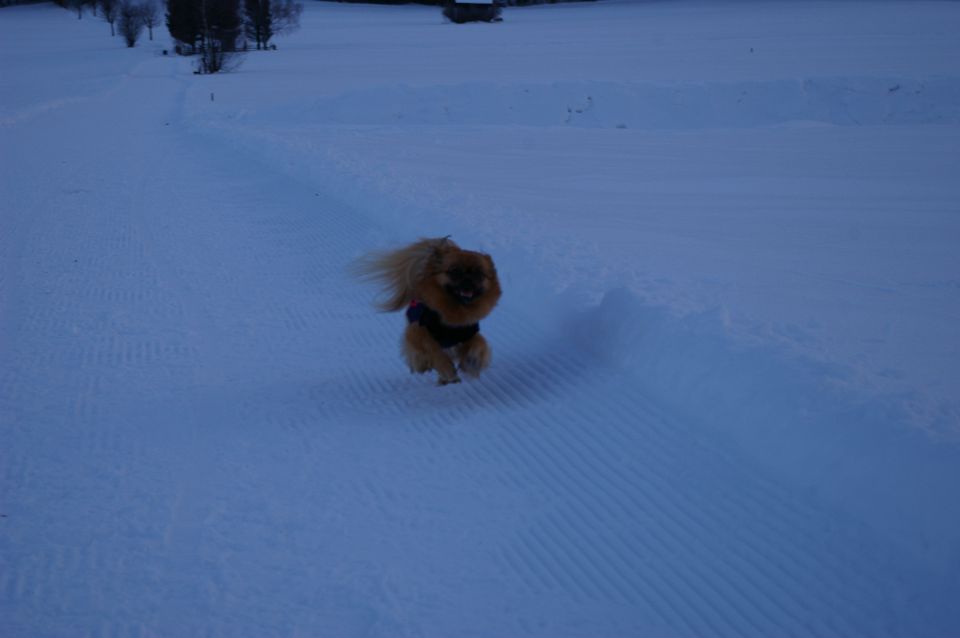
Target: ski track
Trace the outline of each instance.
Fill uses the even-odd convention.
[[[374,314],[368,291],[346,277],[344,267],[383,232],[375,215],[348,208],[248,156],[238,163],[185,124],[181,105],[188,83],[160,59],[147,62],[111,91],[145,93],[142,111],[109,118],[108,94],[76,102],[71,113],[50,109],[8,126],[3,135],[72,140],[52,178],[17,205],[0,245],[8,273],[0,282],[16,342],[7,343],[0,398],[3,415],[3,538],[0,542],[0,633],[6,636],[311,635],[589,635],[699,636],[915,636],[909,594],[891,574],[909,573],[895,553],[854,521],[762,475],[725,443],[648,402],[639,388],[582,355],[506,299],[485,330],[495,349],[494,367],[479,381],[441,389],[405,371],[397,353],[403,318]],[[85,189],[109,192],[110,207],[89,206]],[[380,546],[388,564],[375,564],[364,551]],[[450,610],[450,600],[475,599],[473,609]],[[14,177],[30,179],[38,167],[18,166]],[[128,151],[132,143],[150,145],[148,155]],[[82,133],[63,134],[78,121],[87,123]]]

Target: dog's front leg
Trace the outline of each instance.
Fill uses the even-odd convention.
[[[437,370],[439,377],[438,381],[440,385],[460,382],[453,362],[427,330],[418,324],[410,324],[406,327],[404,342],[404,355],[412,372],[423,373],[433,369]]]
[[[479,376],[480,372],[489,366],[491,359],[491,350],[486,340],[481,334],[477,333],[457,348],[457,353],[460,364],[460,370],[464,372],[467,376],[475,377]]]

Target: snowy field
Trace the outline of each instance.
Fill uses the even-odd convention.
[[[330,4],[307,1],[300,32],[277,40],[278,52],[250,53],[235,74],[192,75],[189,60],[161,55],[167,32],[127,50],[102,21],[43,4],[0,9],[0,637],[144,636],[615,637],[853,637],[956,638],[960,629],[960,2],[624,0],[505,9],[502,24],[448,25],[435,7]],[[446,234],[495,256],[506,294],[482,329],[494,347],[494,366],[477,381],[442,388],[407,372],[397,352],[403,317],[373,312],[374,291],[350,279],[346,267],[363,252]]]

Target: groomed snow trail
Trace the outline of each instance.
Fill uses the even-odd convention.
[[[0,633],[4,636],[930,636],[950,634],[936,582],[866,527],[760,472],[725,441],[650,403],[638,387],[569,346],[569,336],[511,291],[484,329],[495,348],[494,367],[480,381],[442,389],[406,373],[396,351],[403,318],[373,313],[371,293],[346,277],[345,265],[389,230],[405,241],[402,224],[348,207],[250,156],[238,157],[189,128],[180,109],[189,78],[178,61],[156,58],[140,65],[105,92],[24,116],[0,129],[3,147],[40,149],[5,166],[2,262],[3,337],[0,388],[2,495],[0,534]]]

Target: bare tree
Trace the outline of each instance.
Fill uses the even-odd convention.
[[[144,27],[144,22],[142,10],[140,5],[134,5],[132,0],[120,0],[118,14],[119,30],[129,48],[134,47],[141,34]]]
[[[201,28],[199,54],[196,73],[206,74],[230,71],[236,68],[242,59],[237,50],[236,44],[242,28],[239,11],[239,0],[201,0]]]
[[[274,35],[282,35],[290,33],[297,30],[300,25],[300,17],[303,10],[303,4],[290,0],[272,0],[273,24],[273,31]]]
[[[158,2],[155,0],[147,0],[138,6],[141,13],[143,24],[148,30],[149,38],[152,42],[153,38],[153,28],[160,25],[161,15]]]
[[[82,19],[83,10],[85,5],[87,4],[87,0],[66,0],[65,4],[68,7],[77,10],[78,19]]]
[[[112,36],[116,35],[115,26],[116,21],[119,15],[120,8],[120,4],[119,0],[99,0],[98,4],[100,7],[103,19],[110,24]]]
[[[90,7],[92,14],[96,17],[96,8],[97,4],[96,0],[56,0],[57,4],[63,7],[77,11],[78,19],[82,19],[84,8]],[[3,0],[0,0],[0,6],[3,6]]]
[[[201,74],[209,74],[234,71],[242,61],[242,53],[235,51],[225,51],[221,42],[215,38],[208,38],[199,49],[194,73]]]

